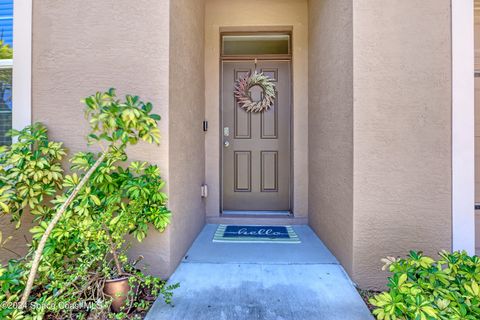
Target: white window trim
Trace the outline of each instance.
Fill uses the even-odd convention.
[[[475,218],[474,201],[475,179],[474,168],[475,154],[474,131],[474,7],[473,0],[451,0],[452,17],[452,250],[465,250],[470,254],[475,254]]]
[[[0,62],[0,69],[8,69],[13,67],[13,59],[1,59]]]
[[[32,0],[14,0],[13,27],[13,60],[12,89],[12,128],[19,129],[31,124],[31,89],[32,45]]]

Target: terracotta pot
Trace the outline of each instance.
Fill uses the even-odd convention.
[[[104,286],[104,290],[103,288],[104,293],[112,298],[112,302],[111,307],[114,312],[120,312],[123,307],[128,303],[128,293],[130,290],[130,286],[128,282],[128,277],[124,277],[122,278],[110,280],[106,280]]]

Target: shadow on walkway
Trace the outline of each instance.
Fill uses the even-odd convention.
[[[334,257],[308,226],[293,226],[301,240],[302,244],[279,244],[213,243],[212,239],[217,225],[207,225],[198,237],[175,272],[170,279],[171,283],[180,282],[181,287],[174,292],[173,307],[166,305],[160,298],[155,303],[145,319],[188,320],[248,320],[252,319],[265,320],[297,320],[343,319],[347,320],[373,319],[370,313],[345,272]]]

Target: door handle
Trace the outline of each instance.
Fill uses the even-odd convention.
[[[230,144],[229,141],[224,141],[224,145],[225,147],[229,147]]]

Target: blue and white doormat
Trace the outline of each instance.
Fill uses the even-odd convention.
[[[300,239],[291,226],[258,226],[224,225],[219,225],[214,235],[213,242],[224,242],[247,243],[285,243],[296,244],[301,243]]]

